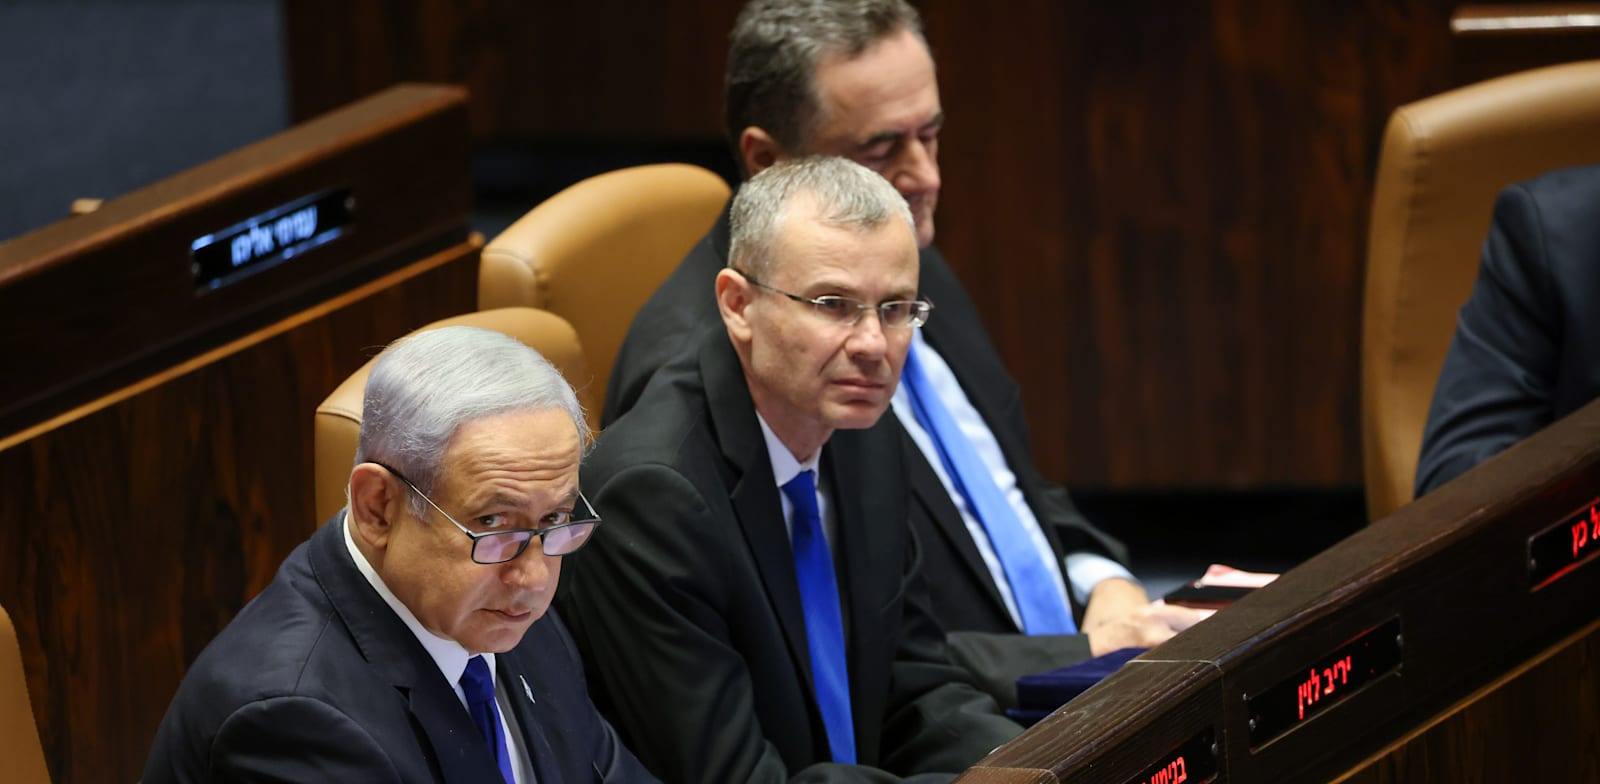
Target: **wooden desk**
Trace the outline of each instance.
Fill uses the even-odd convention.
[[[967,772],[961,782],[1203,782],[1207,767],[1228,782],[1349,781],[1600,781],[1600,666],[1600,544],[1591,539],[1600,526],[1600,403],[1596,403],[1341,543],[1133,662]],[[1345,654],[1375,667],[1364,684],[1338,668]],[[1555,555],[1530,550],[1529,539],[1548,530],[1555,539]],[[1583,559],[1559,576],[1546,575],[1574,557]]]
[[[388,341],[423,324],[473,308],[480,238],[471,234],[466,93],[453,87],[398,87],[0,247],[0,363],[0,601],[16,622],[32,702],[55,783],[134,781],[142,770],[150,741],[187,665],[313,530],[312,413],[327,393]],[[318,194],[330,194],[330,211],[349,211],[337,234],[309,244],[285,228],[293,255],[275,264],[261,246],[235,257],[249,273],[213,287],[196,279],[196,240],[227,236],[229,230]],[[279,216],[256,221],[274,233]]]

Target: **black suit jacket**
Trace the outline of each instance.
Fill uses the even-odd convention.
[[[707,333],[697,348],[657,375],[633,409],[603,432],[582,473],[584,489],[606,522],[605,533],[567,566],[560,602],[568,617],[584,616],[574,628],[599,702],[646,764],[667,782],[885,781],[930,771],[959,772],[1019,732],[947,657],[941,631],[928,613],[905,508],[906,492],[900,435],[885,423],[866,431],[837,431],[823,451],[820,468],[836,514],[835,542],[859,766],[833,764],[811,684],[810,660],[792,554],[768,454],[737,357],[724,334]]]
[[[145,783],[171,782],[278,781],[446,782],[472,784],[501,780],[494,757],[451,687],[421,644],[354,566],[344,542],[342,512],[291,553],[273,580],[202,653],[189,670],[159,728],[142,778]],[[517,648],[497,656],[497,680],[505,685],[539,783],[654,781],[590,703],[575,646],[554,611],[533,624]],[[537,700],[528,700],[521,687],[525,683]]]
[[[1479,274],[1469,299],[1460,312],[1457,331],[1447,354],[1431,405],[1416,477],[1416,495],[1421,496],[1529,435],[1583,406],[1600,394],[1600,310],[1594,306],[1600,294],[1600,166],[1556,171],[1504,190],[1496,201],[1491,231],[1483,246]]]
[[[1088,640],[1081,635],[1034,638],[1027,642],[991,640],[971,633],[1019,633],[949,494],[913,441],[904,436],[913,498],[909,516],[921,546],[936,618],[952,635],[958,658],[976,670],[989,690],[1004,701],[1013,693],[1015,676],[1060,666],[1088,657]],[[1058,559],[1071,552],[1092,551],[1126,562],[1123,545],[1092,526],[1075,508],[1065,490],[1042,480],[1034,464],[1019,390],[1001,363],[972,302],[936,247],[929,246],[920,252],[920,289],[936,306],[924,332],[926,340],[951,367],[964,391],[990,428]],[[727,261],[729,246],[728,210],[635,316],[612,371],[603,419],[608,423],[633,406],[650,376],[707,331],[723,331],[714,296],[714,277]]]

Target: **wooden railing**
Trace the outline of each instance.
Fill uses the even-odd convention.
[[[1593,781],[1600,772],[1593,750],[1600,738],[1600,548],[1600,403],[1595,403],[1332,548],[1133,662],[984,760],[961,782],[1204,782],[1360,781]]]
[[[273,575],[282,559],[314,530],[311,426],[314,406],[383,344],[422,324],[474,308],[480,238],[470,232],[469,136],[465,92],[451,87],[403,86],[362,101],[0,247],[0,536],[0,602],[15,620],[34,710],[53,779],[59,784],[137,780],[154,732],[189,662]]]

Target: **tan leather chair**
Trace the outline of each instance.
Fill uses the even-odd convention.
[[[4,608],[0,606],[0,767],[5,781],[20,784],[49,784],[50,780],[29,696],[16,630]]]
[[[1363,330],[1362,427],[1368,511],[1374,521],[1412,500],[1415,471],[1432,394],[1462,306],[1474,281],[1496,194],[1505,187],[1553,169],[1600,162],[1600,60],[1534,70],[1474,84],[1398,108],[1388,122],[1377,173],[1370,226]]]
[[[480,259],[479,309],[519,306],[536,307],[555,313],[572,323],[583,342],[591,374],[588,378],[568,378],[576,387],[593,389],[595,399],[602,401],[614,360],[634,314],[713,224],[731,192],[724,181],[710,171],[685,164],[657,164],[613,171],[580,182],[547,199],[487,244]]]
[[[337,387],[316,410],[314,428],[314,458],[316,521],[328,520],[347,503],[346,490],[355,455],[360,427],[365,384],[373,363],[372,359]],[[588,372],[583,350],[573,327],[557,315],[529,308],[505,308],[467,314],[442,320],[425,326],[418,331],[457,325],[475,326],[504,333],[539,351],[568,379],[584,377]],[[579,388],[578,397],[592,421],[598,414],[597,399]]]

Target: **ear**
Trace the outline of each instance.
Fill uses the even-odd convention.
[[[750,126],[742,131],[739,138],[739,150],[746,177],[751,177],[789,155],[773,137],[760,127]]]
[[[751,328],[748,319],[747,310],[753,299],[753,287],[745,277],[732,269],[723,268],[718,274],[715,280],[715,290],[719,311],[731,338],[736,346],[746,346],[750,343]]]
[[[403,512],[404,495],[387,471],[373,463],[361,463],[352,470],[349,487],[349,508],[346,524],[351,526],[351,535],[365,554],[382,553],[386,548],[394,523]]]

